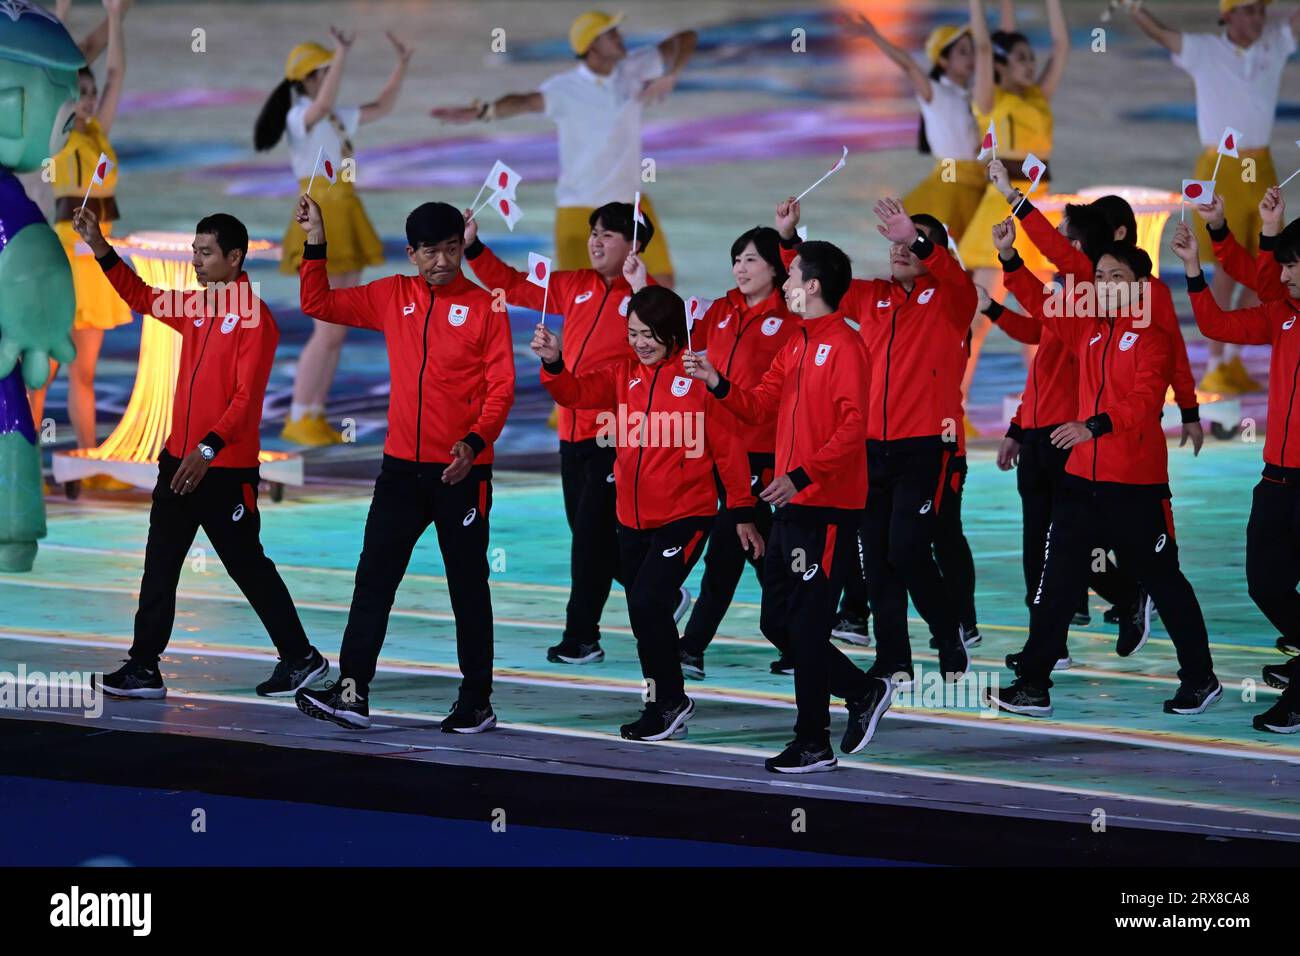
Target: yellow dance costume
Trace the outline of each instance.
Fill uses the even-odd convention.
[[[76,253],[75,247],[78,239],[71,222],[72,214],[81,204],[101,153],[106,154],[113,163],[103,182],[91,187],[87,207],[94,207],[100,219],[102,233],[107,239],[112,233],[112,221],[118,218],[115,196],[118,175],[116,153],[97,120],[91,118],[84,131],[73,128],[64,147],[53,159],[53,193],[56,201],[55,230],[65,249],[73,273],[76,302],[74,329],[96,328],[106,330],[131,323],[131,310],[113,289],[91,253]]]
[[[1049,161],[1053,139],[1053,115],[1049,101],[1036,84],[1019,94],[996,88],[992,113],[976,112],[977,128],[983,133],[993,119],[997,141],[997,158],[1005,164],[1013,185],[1026,194],[1031,186],[1023,177],[1021,167],[1027,154],[1031,152],[1044,161]],[[990,182],[959,246],[959,252],[966,269],[997,268],[999,264],[997,252],[992,240],[992,227],[1010,215],[1010,207],[1001,193]],[[1026,265],[1044,278],[1054,270],[1021,229],[1017,234],[1015,245]],[[1041,183],[1033,198],[1040,198],[1046,194],[1045,184]]]
[[[944,224],[954,241],[960,242],[965,235],[983,200],[988,182],[984,164],[971,160],[952,160],[950,169],[949,161],[941,158],[936,163],[930,174],[913,188],[903,199],[904,208],[911,213],[926,213],[935,217]]]

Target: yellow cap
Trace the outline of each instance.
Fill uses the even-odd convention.
[[[287,59],[285,67],[285,79],[300,82],[317,69],[331,61],[333,55],[331,51],[316,43],[304,43],[296,46],[292,49]]]
[[[574,52],[580,56],[585,54],[596,39],[602,34],[618,26],[625,16],[621,13],[612,15],[599,11],[589,11],[577,17],[570,26],[569,39]]]
[[[1239,7],[1246,6],[1259,1],[1257,0],[1220,0],[1219,4],[1220,14],[1224,15]],[[1272,0],[1262,0],[1267,5]]]
[[[932,65],[937,65],[941,54],[944,50],[962,36],[970,33],[969,25],[959,27],[952,25],[941,25],[933,30],[927,39],[924,49],[927,57]]]

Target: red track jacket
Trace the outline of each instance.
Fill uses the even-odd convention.
[[[562,407],[591,410],[598,420],[599,441],[615,446],[616,513],[620,525],[637,529],[657,528],[686,517],[708,517],[718,512],[718,497],[713,475],[715,463],[724,485],[727,509],[739,521],[752,520],[754,499],[750,491],[749,459],[709,400],[705,384],[686,375],[680,352],[650,367],[634,356],[576,375],[568,369],[563,356],[556,366],[542,366],[541,383]]]
[[[1020,403],[1012,419],[1008,435],[1019,440],[1024,430],[1056,425],[1075,420],[1078,408],[1078,357],[1071,345],[1043,324],[1043,308],[1047,297],[1042,285],[1027,269],[1017,268],[1005,274],[1005,284],[1020,304],[1030,312],[1029,316],[1004,308],[995,322],[1016,341],[1039,346],[1030,364]]]
[[[113,252],[98,261],[116,292],[134,311],[157,318],[181,334],[182,346],[172,410],[172,427],[164,445],[168,453],[182,459],[201,442],[219,450],[212,467],[258,468],[259,434],[264,396],[279,338],[278,328],[268,307],[254,296],[245,271],[218,296],[205,290],[172,291],[150,287]]]
[[[1281,279],[1281,269],[1272,253],[1277,238],[1260,235],[1260,251],[1258,257],[1254,256],[1239,243],[1225,225],[1221,230],[1209,232],[1215,256],[1230,277],[1258,294],[1262,302],[1287,298],[1287,290]]]
[[[515,375],[512,343],[507,312],[494,310],[492,295],[461,275],[444,286],[430,286],[421,276],[393,276],[352,288],[330,289],[324,247],[307,244],[300,270],[301,308],[307,315],[327,322],[377,330],[384,333],[390,365],[391,386],[385,454],[408,461],[450,464],[452,444],[464,440],[476,451],[475,464],[490,464],[493,459],[492,444],[501,432],[514,399]]]

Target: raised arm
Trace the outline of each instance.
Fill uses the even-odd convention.
[[[396,35],[390,31],[385,34],[396,50],[398,61],[389,77],[378,98],[373,102],[363,105],[360,111],[360,123],[365,124],[379,119],[391,113],[398,97],[413,50],[402,43]]]
[[[1142,6],[1126,6],[1132,16],[1134,21],[1145,34],[1157,43],[1175,55],[1182,54],[1183,36],[1181,31],[1168,27]]]
[[[975,60],[975,70],[972,91],[972,104],[977,112],[986,114],[992,111],[995,95],[994,69],[992,40],[984,10],[982,0],[970,0],[970,18]]]
[[[1039,85],[1045,97],[1050,100],[1058,88],[1064,73],[1069,56],[1070,42],[1068,26],[1062,6],[1061,0],[1047,0],[1047,12],[1052,45],[1051,56],[1040,77]]]
[[[610,409],[619,401],[614,376],[614,368],[622,368],[616,363],[606,363],[589,372],[575,375],[565,366],[562,353],[554,362],[543,362],[541,370],[541,382],[556,403],[571,409]]]
[[[913,57],[883,36],[872,22],[866,16],[857,16],[852,22],[857,31],[874,42],[886,56],[906,74],[916,95],[929,104],[932,99],[932,90],[930,78]]]
[[[542,308],[546,290],[528,281],[528,274],[515,269],[497,257],[493,251],[477,239],[477,227],[472,219],[467,222],[465,256],[479,281],[489,290],[502,289],[508,304],[537,310]],[[548,310],[554,313],[560,312],[560,305],[567,304],[568,298],[562,295],[557,288],[564,280],[560,278],[565,274],[551,272],[551,295],[547,298]]]
[[[346,58],[355,39],[356,33],[347,34],[331,25],[330,30],[337,46],[317,93],[304,115],[304,126],[308,131],[318,122],[324,119],[335,106],[342,79]]]
[[[714,397],[722,402],[727,411],[743,422],[750,424],[762,424],[770,421],[776,417],[786,376],[786,361],[790,348],[789,343],[778,352],[757,386],[748,390],[732,387],[730,382],[719,374],[704,356],[699,356],[696,363],[688,357],[686,361],[687,372],[705,381]],[[697,367],[702,370],[702,374],[695,371]]]
[[[671,76],[675,78],[679,76],[693,55],[698,45],[698,35],[694,30],[679,31],[658,44],[658,49],[663,62],[664,76]]]
[[[463,106],[436,107],[430,110],[430,115],[444,123],[461,124],[478,120],[486,122],[531,113],[541,113],[545,111],[545,100],[542,91],[507,94],[494,100],[484,101],[474,100],[471,104]]]
[[[114,123],[121,96],[126,68],[123,23],[124,6],[122,0],[103,0],[108,13],[107,54],[107,66],[104,84],[96,111],[96,118],[103,131],[108,135]]]
[[[299,200],[294,217],[306,232],[306,243],[300,270],[300,306],[305,315],[331,323],[379,330],[383,328],[382,295],[377,294],[384,285],[395,281],[392,277],[360,286],[338,289],[331,289],[327,269],[325,229],[319,206],[305,193]]]
[[[1017,23],[1014,0],[1000,0],[1000,6],[999,29],[1005,32],[1015,32]]]

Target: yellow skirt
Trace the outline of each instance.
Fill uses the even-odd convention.
[[[1258,250],[1259,233],[1263,225],[1257,207],[1268,188],[1277,184],[1278,180],[1269,148],[1252,150],[1239,149],[1240,159],[1225,156],[1219,166],[1215,189],[1224,199],[1226,223],[1236,240],[1254,255]],[[1215,258],[1204,220],[1192,209],[1187,209],[1185,217],[1197,234],[1203,263],[1215,263]],[[1198,158],[1192,178],[1206,181],[1212,177],[1218,156],[1216,147],[1209,147]]]
[[[331,275],[359,272],[367,266],[381,265],[384,261],[383,244],[368,217],[353,183],[340,180],[332,184],[318,175],[312,186],[312,198],[320,205],[328,244],[327,272]],[[280,271],[286,274],[297,274],[302,257],[306,234],[298,223],[291,219],[283,237]],[[299,181],[300,191],[306,192],[309,180],[305,179]]]
[[[555,240],[556,262],[554,268],[560,270],[588,269],[591,265],[587,247],[590,230],[589,219],[594,207],[560,207],[556,209],[555,230]],[[650,275],[668,275],[673,273],[666,233],[649,197],[643,193],[641,198],[642,214],[654,227],[654,236],[644,252],[643,260]]]
[[[970,270],[983,268],[1000,269],[997,252],[992,239],[992,227],[1010,216],[1012,207],[990,182],[958,247],[964,266]],[[1046,282],[1056,270],[1030,240],[1023,229],[1018,227],[1015,246],[1028,268]],[[1030,187],[1028,181],[1015,179],[1012,184],[1023,193],[1027,193]],[[1060,222],[1061,213],[1043,213],[1054,225]],[[1045,196],[1045,190],[1037,190],[1031,199]]]
[[[74,250],[78,237],[69,220],[55,223],[55,230],[67,254],[73,275],[76,304],[73,330],[92,328],[107,330],[130,323],[132,319],[130,308],[116,293],[92,253],[79,254]],[[101,223],[101,231],[106,238],[111,236],[113,223]]]
[[[911,214],[924,213],[934,216],[944,224],[953,240],[960,242],[980,204],[988,184],[984,164],[974,161],[956,160],[950,172],[946,167],[946,160],[940,159],[926,178],[904,197],[903,206]]]

